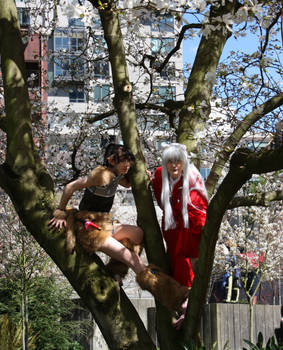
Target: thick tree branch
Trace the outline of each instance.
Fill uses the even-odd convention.
[[[163,106],[161,105],[150,103],[139,103],[135,104],[137,110],[152,110],[159,111],[170,116],[173,113],[177,110],[178,110],[182,107],[184,103],[183,101],[178,101],[169,100],[165,101]],[[84,120],[91,124],[100,121],[109,117],[115,115],[116,111],[115,108],[104,113],[99,114],[94,117],[88,117]]]
[[[185,93],[185,102],[183,107],[180,112],[179,126],[178,131],[178,142],[183,143],[187,148],[188,152],[193,152],[197,153],[198,142],[196,136],[198,132],[204,129],[205,123],[209,116],[211,108],[210,104],[213,81],[207,81],[207,73],[215,74],[225,43],[231,35],[231,32],[224,28],[223,22],[219,30],[212,31],[207,35],[203,35],[200,42]],[[210,14],[211,24],[218,24],[218,16],[222,16],[228,13],[234,13],[236,5],[234,2],[225,2],[225,6],[216,7],[212,6],[210,10]]]
[[[124,144],[128,146],[135,156],[135,162],[132,167],[131,172],[131,180],[132,188],[137,208],[138,224],[144,231],[144,242],[148,260],[160,266],[166,270],[169,266],[165,255],[165,251],[160,230],[155,211],[151,193],[149,187],[149,180],[146,171],[146,166],[139,137],[136,116],[136,108],[132,93],[131,85],[128,72],[123,38],[119,22],[118,12],[99,9],[99,13],[109,53],[115,97],[114,96],[113,104],[117,112],[118,117]],[[181,348],[177,344],[177,333],[172,329],[170,313],[157,303],[157,315],[158,333],[163,335],[159,340],[161,349],[179,349]],[[144,341],[141,337],[136,337],[136,344],[133,343],[133,348]],[[104,326],[102,329],[104,334],[108,331]]]
[[[207,217],[202,236],[199,251],[199,260],[197,266],[197,270],[191,292],[191,296],[187,311],[186,317],[184,323],[185,335],[185,340],[187,341],[196,335],[199,329],[203,305],[205,304],[206,294],[212,269],[214,258],[215,247],[218,236],[219,229],[224,215],[231,201],[240,188],[251,178],[253,174],[259,174],[283,169],[283,147],[277,150],[266,150],[259,152],[252,152],[247,149],[238,149],[231,158],[229,171],[220,185],[215,195],[210,202],[207,211]]]
[[[104,113],[99,114],[94,117],[89,117],[85,119],[88,123],[92,124],[98,121],[100,121],[114,115],[116,113],[115,109],[113,109],[108,111]]]
[[[258,193],[253,195],[247,196],[236,197],[232,200],[231,201],[228,206],[228,209],[233,209],[238,207],[249,206],[255,206],[268,207],[272,201],[282,201],[283,199],[283,190],[279,190],[277,191],[273,191],[266,193]]]
[[[274,110],[283,104],[283,92],[273,97],[257,107],[251,112],[240,122],[238,126],[233,133],[232,133],[224,144],[221,152],[217,156],[213,166],[206,182],[206,186],[208,191],[211,196],[219,179],[221,175],[222,170],[229,158],[231,154],[232,154],[242,138],[252,125],[265,116],[265,115]]]

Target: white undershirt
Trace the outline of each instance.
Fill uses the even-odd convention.
[[[172,191],[175,185],[179,180],[180,180],[181,174],[178,178],[174,179],[169,176],[169,183],[170,193],[172,193]]]

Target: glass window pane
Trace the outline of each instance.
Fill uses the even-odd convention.
[[[82,38],[78,38],[77,41],[78,42],[77,45],[77,50],[83,50],[83,48],[84,40]]]
[[[174,39],[172,38],[165,38],[159,39],[153,38],[152,41],[152,53],[154,54],[158,52],[159,52],[163,55],[167,55],[172,49],[174,46]]]
[[[71,50],[77,50],[77,39],[75,38],[70,38],[70,42]]]
[[[101,97],[100,90],[100,86],[95,86],[94,91],[94,101],[100,101]]]
[[[109,86],[107,85],[103,85],[102,88],[102,99],[103,99],[109,95]]]
[[[62,48],[62,38],[60,37],[55,37],[55,50],[58,50]]]
[[[85,100],[85,96],[83,88],[83,86],[79,87],[73,87],[69,92],[69,101],[72,102],[84,102]]]
[[[78,97],[78,102],[84,102],[84,92],[79,90],[77,95]]]
[[[82,22],[81,18],[70,18],[69,21],[69,26],[82,27],[84,26],[84,22]]]
[[[65,49],[69,49],[69,38],[67,37],[63,37],[62,40],[62,47]]]
[[[152,41],[152,52],[155,53],[159,51],[161,42],[160,39],[153,38]]]

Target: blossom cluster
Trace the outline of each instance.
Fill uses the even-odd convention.
[[[230,254],[237,256],[237,263],[236,267],[240,269],[241,275],[246,276],[248,271],[261,271],[263,279],[270,280],[279,278],[282,274],[280,265],[283,246],[283,233],[280,224],[280,218],[282,215],[282,207],[276,203],[267,208],[260,207],[240,208],[230,211],[226,220],[222,223],[218,242],[216,248],[214,267],[214,273],[217,275],[222,275],[227,267],[227,250],[225,247],[229,246]]]

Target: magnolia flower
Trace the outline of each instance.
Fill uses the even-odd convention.
[[[207,5],[207,2],[204,0],[192,0],[190,6],[190,7],[193,11],[194,9],[199,11],[202,12],[204,11]]]
[[[80,18],[81,12],[81,10],[74,4],[76,3],[67,3],[63,8],[63,13],[69,18]]]

